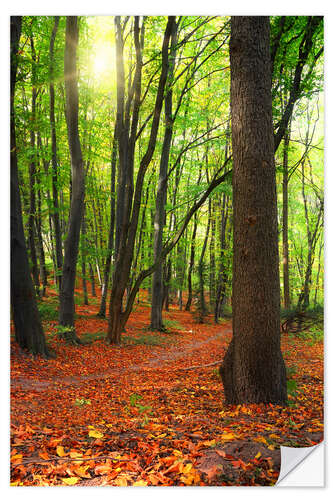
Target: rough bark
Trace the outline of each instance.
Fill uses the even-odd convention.
[[[61,326],[65,327],[67,332],[65,336],[69,341],[79,343],[79,340],[75,333],[74,324],[75,307],[74,298],[74,292],[76,272],[76,268],[79,246],[80,232],[84,206],[85,185],[84,172],[78,127],[78,94],[76,60],[76,52],[78,40],[78,20],[76,16],[67,16],[66,25],[65,65],[66,115],[69,147],[71,160],[72,182],[72,193],[68,227],[68,235],[65,244],[65,250],[60,295],[60,308],[59,321]]]
[[[271,66],[269,50],[269,18],[265,16],[232,16],[230,48],[233,166],[234,237],[233,282],[233,337],[220,369],[227,403],[237,404],[252,403],[284,403],[287,397],[286,384],[286,372],[280,346],[279,273],[276,184],[275,177],[271,87]]]
[[[10,32],[11,46],[10,50],[11,58],[10,87],[10,169],[11,173],[10,184],[10,208],[11,260],[10,290],[12,314],[15,330],[15,339],[22,349],[26,349],[35,355],[39,354],[49,358],[51,354],[47,347],[43,330],[38,311],[34,288],[30,273],[28,257],[23,228],[21,204],[19,188],[16,145],[14,99],[17,69],[17,55],[21,30],[21,16],[12,16],[10,22]]]

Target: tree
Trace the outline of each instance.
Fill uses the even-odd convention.
[[[76,60],[76,52],[78,40],[78,21],[77,16],[68,16],[66,20],[66,39],[64,69],[65,73],[66,105],[66,115],[69,147],[71,159],[72,179],[72,191],[71,202],[68,226],[68,233],[65,245],[64,259],[60,293],[60,300],[59,321],[61,326],[64,327],[63,332],[64,336],[71,342],[80,343],[79,339],[75,333],[74,326],[75,303],[74,302],[74,291],[81,225],[83,217],[85,188],[84,171],[78,126],[78,94]]]
[[[287,397],[286,386],[286,372],[280,346],[279,273],[276,192],[272,114],[271,79],[271,65],[269,49],[269,18],[262,16],[233,16],[231,20],[230,58],[231,74],[231,109],[232,123],[234,230],[233,290],[232,295],[233,317],[233,337],[220,369],[227,403],[239,404],[248,403],[284,403]]]
[[[168,167],[174,120],[172,113],[172,89],[171,85],[173,77],[174,66],[176,53],[177,33],[177,25],[175,22],[172,29],[169,67],[168,78],[170,87],[167,91],[164,99],[165,119],[165,128],[160,163],[158,186],[156,197],[156,203],[154,223],[154,259],[156,260],[162,250],[163,244],[163,229],[165,222],[165,206],[167,195],[167,181]],[[163,298],[163,268],[161,263],[153,274],[152,287],[151,324],[150,326],[152,330],[163,330],[162,314]]]
[[[10,227],[11,237],[11,303],[15,332],[15,338],[20,347],[27,350],[35,355],[39,354],[45,357],[54,357],[47,347],[37,307],[36,297],[31,277],[23,228],[21,204],[19,186],[17,160],[14,103],[16,79],[18,63],[18,52],[22,21],[21,16],[12,16],[10,21],[11,53],[10,96],[10,159],[11,177],[10,181],[11,213],[11,223]]]
[[[49,52],[50,58],[49,69],[50,85],[49,83],[50,104],[49,102],[50,110],[51,140],[52,144],[52,183],[53,205],[52,215],[55,235],[55,251],[56,277],[60,290],[61,286],[61,273],[63,257],[62,252],[61,230],[60,225],[59,209],[58,188],[57,184],[58,180],[57,148],[56,128],[55,119],[55,102],[54,79],[54,46],[59,23],[59,16],[54,16],[54,24],[50,40]]]

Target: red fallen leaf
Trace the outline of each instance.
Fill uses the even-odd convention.
[[[217,475],[217,474],[221,473],[223,469],[222,466],[214,466],[207,472],[206,473],[208,480],[210,480],[214,479]]]
[[[168,466],[169,464],[169,466],[175,462],[178,458],[177,456],[173,455],[170,456],[164,457],[160,459],[161,460],[159,461]]]
[[[104,463],[106,464],[101,464],[96,466],[94,470],[95,474],[98,475],[102,475],[110,473],[113,469],[113,465],[109,463]]]
[[[226,457],[226,453],[222,450],[219,450],[215,449],[214,451],[220,456],[224,458]]]

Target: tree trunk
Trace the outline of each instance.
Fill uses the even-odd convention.
[[[87,243],[86,236],[86,231],[85,212],[85,208],[84,206],[84,211],[82,219],[81,238],[81,262],[82,280],[82,284],[84,299],[84,305],[88,305],[89,304],[88,295],[87,284],[86,257],[86,247]]]
[[[84,172],[78,127],[78,94],[76,60],[76,52],[78,40],[78,23],[77,16],[67,16],[66,21],[65,71],[66,105],[66,115],[69,147],[71,159],[72,179],[72,193],[68,227],[68,234],[65,246],[65,251],[60,296],[60,310],[59,321],[62,326],[66,328],[66,332],[65,337],[70,341],[76,343],[80,342],[75,333],[74,322],[75,309],[74,294],[76,271],[81,225],[84,207],[84,199],[85,187]]]
[[[133,114],[131,128],[131,132],[129,136],[129,125],[126,120],[126,112],[124,115],[124,78],[123,55],[123,43],[119,15],[115,19],[117,30],[116,43],[117,55],[117,137],[119,148],[119,156],[120,174],[125,184],[123,208],[121,207],[121,216],[117,222],[120,226],[118,238],[116,230],[117,252],[110,301],[110,310],[108,332],[108,342],[118,344],[120,341],[121,331],[128,317],[128,314],[122,315],[122,302],[129,279],[131,270],[135,240],[140,210],[142,190],[145,175],[152,158],[155,149],[164,93],[168,72],[168,49],[172,28],[175,21],[175,16],[169,16],[164,35],[162,51],[162,66],[155,103],[149,139],[146,151],[140,162],[136,179],[135,190],[133,186],[134,160],[136,133],[139,114],[141,87],[142,57],[141,52],[139,21],[138,17],[135,17],[134,34],[137,62],[133,86],[135,90],[135,97],[133,105]],[[119,183],[119,190],[122,190],[122,183]]]
[[[42,201],[41,198],[40,179],[38,179],[37,204],[38,209],[37,214],[36,223],[37,241],[37,245],[39,257],[40,269],[41,282],[43,286],[42,291],[42,297],[46,297],[46,288],[48,284],[47,281],[47,272],[46,268],[44,248],[42,232],[42,213],[41,205]]]
[[[186,311],[190,311],[193,296],[192,283],[192,273],[194,265],[195,259],[195,243],[197,228],[197,214],[195,214],[194,221],[193,230],[191,240],[190,256],[190,260],[188,272],[188,296],[185,308]]]
[[[169,159],[174,120],[172,114],[172,86],[168,91],[164,99],[165,121],[165,129],[160,164],[158,187],[156,195],[156,199],[154,223],[154,261],[162,251],[163,243],[163,230],[165,223],[165,205],[167,197],[167,179]],[[163,296],[163,263],[161,262],[153,275],[152,284],[151,320],[150,329],[160,331],[164,329],[162,318]],[[174,64],[176,52],[177,36],[177,26],[174,22],[171,38],[170,56],[168,80],[170,86],[173,79]]]
[[[52,191],[53,203],[52,216],[54,228],[55,240],[56,270],[56,279],[59,289],[61,288],[61,274],[63,258],[62,251],[62,244],[59,211],[58,186],[57,185],[58,180],[57,151],[55,116],[54,106],[55,102],[54,79],[54,45],[59,22],[59,16],[54,16],[54,25],[51,36],[49,52],[50,60],[49,72],[50,82],[49,88],[50,98],[50,115],[52,158]]]
[[[285,366],[280,347],[279,274],[276,185],[275,177],[271,87],[271,68],[269,48],[269,18],[265,16],[232,16],[230,48],[233,166],[234,237],[233,282],[233,337],[220,370],[223,382],[226,402],[233,404],[256,403],[284,403],[287,399]]]
[[[23,228],[21,204],[19,189],[16,146],[14,100],[17,68],[17,55],[21,30],[21,16],[12,16],[10,22],[11,52],[10,95],[10,167],[11,171],[10,188],[10,199],[11,211],[10,215],[11,247],[11,281],[10,285],[11,303],[15,332],[15,338],[20,347],[27,350],[35,355],[39,354],[46,357],[52,357],[47,347],[43,330],[39,315],[34,288],[30,273],[28,257]]]
[[[105,317],[106,311],[106,301],[109,283],[112,256],[114,248],[114,237],[115,215],[115,179],[116,173],[117,153],[117,149],[116,132],[114,135],[112,149],[111,172],[111,186],[110,219],[110,224],[108,238],[108,243],[107,254],[105,263],[102,290],[100,307],[99,311],[98,316]]]
[[[36,57],[33,39],[31,35],[30,42],[31,42],[32,64],[32,91],[30,137],[30,158],[31,156],[29,167],[30,193],[30,201],[28,225],[28,236],[33,279],[37,296],[40,296],[39,281],[39,275],[35,239],[36,241],[35,228],[36,206],[36,192],[35,188],[36,174],[36,159],[35,138],[36,116],[36,102],[37,96],[36,81]]]
[[[288,131],[287,131],[284,138],[283,151],[283,219],[282,223],[283,241],[283,272],[284,294],[284,309],[290,309],[290,298],[289,275],[289,254],[288,231],[288,182],[289,178],[288,161],[288,149],[290,136]]]
[[[90,276],[91,288],[91,292],[93,297],[96,297],[95,280],[93,267],[90,261],[89,264],[89,270]]]
[[[209,278],[209,290],[210,308],[213,309],[216,298],[216,279],[215,272],[216,274],[215,255],[215,250],[216,230],[215,207],[215,203],[212,202],[211,207],[211,216],[210,214],[211,222],[211,230],[209,250],[210,257]]]
[[[217,325],[221,316],[222,305],[225,297],[226,286],[227,276],[225,263],[226,235],[226,230],[228,218],[228,200],[225,194],[223,194],[222,209],[221,213],[220,234],[220,260],[218,276],[217,285],[215,305],[214,312],[214,320]]]
[[[204,291],[204,260],[210,229],[210,216],[208,220],[205,237],[200,257],[198,264],[199,284],[199,297],[198,312],[199,320],[198,318],[199,323],[203,323],[205,317],[207,313],[207,308],[205,300]]]

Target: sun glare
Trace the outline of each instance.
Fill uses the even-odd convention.
[[[115,69],[115,56],[113,48],[111,45],[104,44],[97,47],[93,61],[93,73],[96,78],[100,78],[104,76],[109,76]]]

